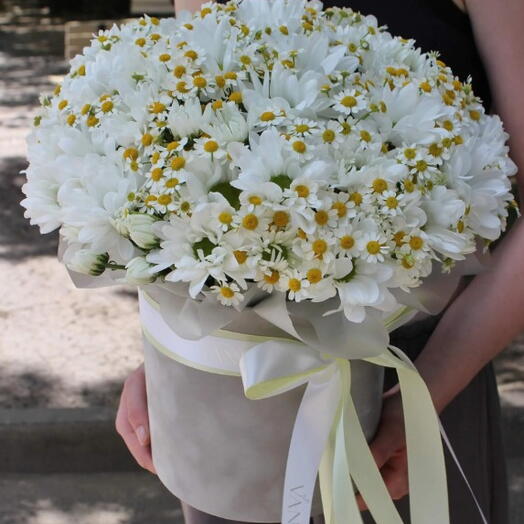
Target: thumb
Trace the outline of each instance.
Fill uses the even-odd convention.
[[[125,400],[127,407],[127,414],[129,423],[133,429],[139,442],[143,446],[147,446],[150,442],[149,422],[147,404],[147,398],[145,376],[142,366],[136,370],[127,380],[125,386]]]

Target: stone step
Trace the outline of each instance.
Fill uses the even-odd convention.
[[[156,477],[146,472],[131,473],[65,474],[31,475],[9,474],[0,476],[0,524],[177,524],[183,524],[183,518],[178,500],[164,488]]]

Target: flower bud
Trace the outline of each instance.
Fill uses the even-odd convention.
[[[145,258],[141,257],[134,257],[126,266],[127,271],[126,274],[126,282],[136,285],[140,285],[150,283],[155,280],[155,276],[150,270],[152,266],[147,262]]]
[[[143,249],[151,249],[158,246],[158,239],[154,234],[151,227],[153,223],[157,221],[157,219],[150,215],[146,214],[133,213],[128,215],[126,222],[129,237],[137,246]]]
[[[99,276],[105,271],[109,256],[107,253],[99,254],[87,249],[80,249],[73,253],[70,259],[66,261],[66,266],[73,271],[93,276]]]

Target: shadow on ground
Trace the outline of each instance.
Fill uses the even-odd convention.
[[[124,379],[103,380],[85,385],[74,386],[65,382],[61,376],[44,373],[36,368],[28,368],[18,373],[11,370],[9,374],[4,366],[0,370],[0,408],[41,408],[63,406],[66,398],[67,404],[82,407],[117,407]]]
[[[28,165],[23,157],[0,158],[0,258],[15,261],[31,257],[46,255],[56,255],[58,243],[57,232],[46,235],[40,235],[38,228],[29,224],[29,220],[24,217],[24,209],[20,206],[20,202],[24,196],[21,189],[26,177],[19,172]]]
[[[178,500],[163,487],[155,476],[145,473],[120,474],[116,473],[100,473],[102,474],[6,475],[0,481],[0,524],[143,524],[147,523],[162,524],[181,524],[183,520]]]

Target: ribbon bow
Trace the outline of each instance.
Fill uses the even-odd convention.
[[[347,355],[324,353],[304,342],[288,317],[273,318],[279,309],[267,303],[255,310],[257,314],[285,329],[291,337],[273,337],[244,334],[220,329],[214,332],[215,342],[212,346],[191,342],[184,344],[167,322],[158,304],[142,291],[140,295],[141,320],[145,336],[158,350],[189,366],[209,372],[242,377],[245,394],[249,399],[261,399],[277,395],[307,383],[294,425],[286,468],[281,521],[286,524],[308,524],[316,477],[319,472],[324,515],[328,524],[362,523],[356,502],[352,480],[366,502],[377,524],[397,524],[403,523],[389,495],[367,444],[350,392],[352,350]],[[406,430],[411,519],[415,524],[448,524],[449,518],[445,466],[438,419],[428,391],[422,379],[408,357],[398,348],[386,345],[382,353],[360,358],[375,365],[395,368],[399,376]],[[388,322],[394,324],[410,315],[410,310],[406,308]],[[236,344],[228,342],[232,337]]]

